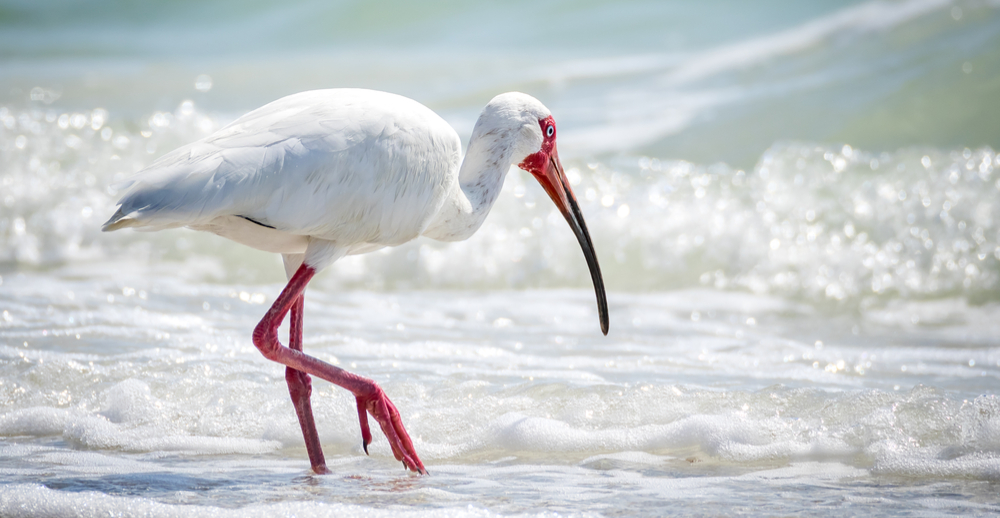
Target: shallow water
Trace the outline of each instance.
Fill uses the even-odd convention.
[[[436,513],[592,512],[601,514],[730,513],[920,512],[965,514],[996,511],[997,451],[1000,446],[1000,402],[994,392],[1000,376],[1000,353],[994,343],[997,306],[970,308],[960,299],[879,311],[869,318],[829,317],[802,305],[762,296],[704,290],[611,295],[615,327],[608,339],[597,334],[592,295],[586,291],[310,292],[305,348],[318,357],[376,378],[399,406],[431,477],[406,476],[380,437],[370,446],[371,458],[361,452],[353,400],[344,392],[318,382],[314,402],[322,440],[335,476],[312,477],[282,379],[283,370],[262,359],[247,334],[281,285],[220,285],[184,282],[146,271],[100,280],[71,271],[5,276],[3,303],[13,317],[5,326],[2,433],[4,515],[23,509],[62,515],[81,505],[168,515],[190,512],[185,506],[310,515],[338,510],[361,515],[394,504]],[[915,311],[953,315],[948,323],[913,326],[907,317]],[[70,288],[74,299],[50,300],[52,291]]]
[[[537,515],[788,514],[981,515],[997,513],[1000,472],[1000,159],[996,106],[1000,17],[996,2],[911,1],[780,5],[650,3],[498,8],[425,4],[418,13],[399,5],[390,18],[350,3],[162,3],[148,11],[110,4],[54,10],[28,4],[7,6],[0,28],[0,516],[175,515]],[[407,475],[378,435],[365,457],[351,397],[316,381],[313,402],[332,475],[312,476],[280,368],[259,356],[249,332],[283,286],[278,258],[193,231],[100,233],[118,194],[110,186],[174,147],[209,133],[245,111],[283,94],[321,86],[369,86],[410,95],[444,114],[466,140],[481,106],[498,91],[518,89],[537,95],[560,123],[560,152],[593,236],[609,292],[611,332],[601,336],[586,265],[564,221],[526,174],[512,171],[484,227],[466,243],[421,241],[340,262],[314,280],[307,294],[305,348],[311,354],[377,380],[394,399],[431,477]]]

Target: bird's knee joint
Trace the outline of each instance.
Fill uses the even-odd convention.
[[[273,361],[277,361],[278,356],[281,346],[277,338],[276,333],[268,329],[264,326],[258,325],[253,334],[253,343],[262,354],[266,358]]]

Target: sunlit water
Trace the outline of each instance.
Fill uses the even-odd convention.
[[[753,9],[736,3],[725,16],[699,5],[601,5],[541,14],[562,20],[551,33],[517,6],[508,11],[427,5],[424,18],[401,9],[389,20],[344,4],[263,5],[220,20],[217,13],[245,9],[234,3],[207,4],[194,13],[165,2],[144,19],[116,9],[57,13],[25,6],[12,10],[0,35],[0,500],[0,516],[191,515],[275,516],[591,514],[974,515],[1000,512],[1000,159],[994,149],[1000,20],[995,2],[904,1]],[[353,399],[325,382],[316,382],[313,404],[332,475],[312,476],[280,367],[260,357],[249,333],[283,286],[279,259],[194,231],[99,233],[118,195],[110,186],[174,147],[209,133],[249,109],[285,93],[314,87],[361,85],[406,93],[436,108],[467,138],[480,107],[496,92],[518,88],[544,99],[560,124],[560,152],[593,236],[610,294],[611,332],[602,337],[585,262],[566,223],[529,176],[512,170],[491,216],[471,240],[447,245],[426,240],[340,262],[312,282],[306,298],[305,347],[310,354],[377,380],[396,404],[431,477],[406,474],[380,435],[364,455]],[[108,39],[94,37],[87,27],[103,16]],[[509,22],[477,31],[466,28],[483,18]],[[270,23],[279,29],[263,39],[249,36]]]

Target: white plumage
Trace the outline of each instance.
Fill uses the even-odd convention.
[[[399,245],[420,235],[442,204],[457,179],[453,173],[459,166],[461,144],[455,131],[435,113],[415,101],[389,93],[345,89],[306,92],[289,96],[250,112],[214,134],[169,153],[131,179],[132,186],[122,198],[119,211],[108,226],[109,230],[130,226],[149,231],[181,226],[210,231],[262,250],[283,253],[304,253],[307,236],[325,239],[363,248]]]
[[[508,169],[515,163],[535,176],[565,216],[583,248],[597,291],[602,330],[607,333],[607,307],[599,268],[583,218],[558,159],[554,120],[545,106],[526,94],[510,93],[497,96],[485,108],[474,129],[464,161],[460,161],[461,143],[455,131],[440,117],[418,102],[390,93],[356,89],[336,89],[305,92],[285,97],[248,113],[212,135],[168,153],[129,180],[118,211],[103,225],[105,232],[130,227],[145,231],[182,227],[211,232],[258,249],[282,254],[290,282],[255,330],[253,341],[266,357],[288,366],[286,376],[315,471],[326,471],[309,404],[309,373],[351,390],[357,398],[364,446],[371,440],[366,412],[377,418],[397,458],[413,471],[425,471],[393,405],[374,382],[360,377],[301,353],[302,294],[311,276],[340,257],[405,243],[421,235],[447,241],[467,238],[479,228],[498,195]],[[278,342],[275,330],[290,310],[293,323],[289,350]]]

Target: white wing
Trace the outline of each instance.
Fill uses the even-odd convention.
[[[219,217],[239,216],[286,233],[324,238],[344,243],[400,244],[417,236],[434,216],[457,177],[461,146],[457,135],[449,125],[429,109],[411,99],[387,93],[352,89],[309,91],[285,97],[249,113],[214,134],[169,153],[133,177],[131,186],[119,202],[121,209],[104,225],[107,230],[131,226],[152,230],[182,226],[204,226]]]

